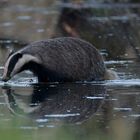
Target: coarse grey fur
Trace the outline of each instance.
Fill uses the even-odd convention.
[[[67,37],[62,37],[60,38],[50,39],[43,41],[34,42],[34,43],[28,45],[24,48],[19,51],[17,51],[23,55],[30,55],[36,58],[37,58],[38,62],[34,62],[34,60],[31,61],[24,65],[19,71],[20,72],[27,69],[30,70],[37,75],[39,82],[53,81],[85,81],[100,80],[104,80],[105,75],[107,72],[107,70],[102,57],[97,49],[91,44],[83,40],[77,38]]]

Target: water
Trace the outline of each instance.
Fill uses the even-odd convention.
[[[93,43],[101,52],[105,59],[105,62],[108,68],[116,71],[120,79],[115,80],[95,82],[57,83],[37,84],[37,79],[28,70],[16,76],[7,83],[0,81],[0,127],[1,139],[27,139],[84,139],[104,139],[125,140],[140,139],[140,133],[139,129],[140,121],[140,73],[139,69],[140,63],[139,50],[140,42],[139,27],[140,12],[139,10],[140,4],[97,4],[91,4],[76,5],[72,6],[72,3],[63,4],[56,1],[51,1],[47,3],[42,0],[38,0],[37,2],[29,1],[20,2],[15,0],[13,2],[9,2],[2,7],[0,21],[0,30],[1,34],[0,39],[0,79],[2,76],[4,63],[8,55],[9,51],[13,49],[17,50],[23,47],[30,42],[47,38],[58,36],[70,36],[81,37]]]

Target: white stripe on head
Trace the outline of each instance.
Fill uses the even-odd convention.
[[[17,73],[19,72],[22,67],[23,66],[28,63],[28,62],[33,61],[37,63],[40,63],[40,60],[36,57],[29,54],[22,54],[22,55],[21,59],[20,57],[13,69],[10,75],[10,77],[12,77]],[[3,77],[6,77],[7,76],[8,68],[10,61],[11,60],[13,56],[17,55],[17,54],[22,52],[19,51],[15,53],[9,57],[6,63],[4,68],[4,72]]]
[[[23,56],[19,59],[14,68],[12,72],[11,73],[11,77],[12,77],[17,73],[19,72],[22,67],[23,66],[29,62],[31,61],[35,62],[40,63],[39,59],[34,56],[33,56],[29,54],[23,54]]]
[[[9,63],[12,57],[18,53],[15,53],[11,55],[6,62],[4,68],[3,77],[6,77],[7,75]]]

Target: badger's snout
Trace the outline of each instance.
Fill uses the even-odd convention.
[[[7,66],[6,68],[5,66],[3,73],[3,75],[1,80],[5,82],[7,82],[10,78],[10,74],[8,74]]]
[[[10,75],[9,77],[7,76],[3,76],[1,80],[5,82],[6,82],[10,79]]]

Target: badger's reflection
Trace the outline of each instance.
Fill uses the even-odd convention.
[[[100,106],[104,98],[105,92],[105,87],[102,85],[94,85],[90,83],[91,84],[71,83],[61,84],[55,83],[57,84],[33,85],[32,87],[24,88],[19,88],[19,87],[14,89],[9,87],[4,87],[3,89],[8,107],[14,114],[28,116],[36,120],[42,120],[42,122],[44,118],[48,122],[59,122],[63,121],[71,123],[80,123],[88,119],[93,116]]]

